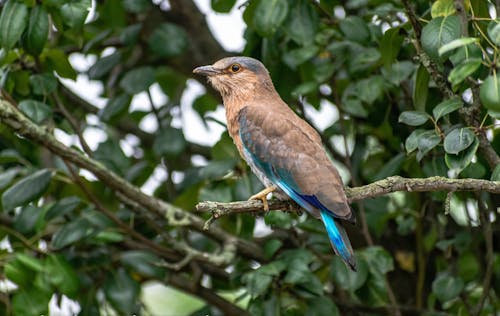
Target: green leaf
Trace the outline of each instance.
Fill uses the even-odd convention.
[[[182,130],[170,127],[167,127],[160,130],[154,141],[153,149],[156,154],[160,156],[174,157],[180,154],[185,149],[186,143]]]
[[[12,182],[12,181],[20,171],[20,169],[18,168],[9,168],[9,169],[0,173],[0,190],[2,190]]]
[[[366,260],[368,268],[373,274],[382,274],[382,275],[394,270],[394,261],[390,253],[386,250],[380,246],[371,246],[361,251],[360,255]]]
[[[453,86],[460,84],[463,81],[469,76],[473,74],[481,65],[483,60],[479,59],[469,59],[464,61],[453,69],[450,73],[448,77],[448,79]]]
[[[425,132],[425,130],[421,129],[416,129],[409,135],[405,142],[405,147],[408,154],[412,152],[418,148],[418,140],[423,132]]]
[[[63,19],[64,23],[70,27],[70,28],[74,28],[78,29],[82,28],[86,19],[92,4],[90,0],[75,0],[71,1],[68,1],[60,7],[60,13]]]
[[[48,315],[49,302],[52,296],[51,290],[45,289],[41,289],[33,286],[31,287],[23,288],[18,290],[13,296],[12,301],[12,309],[13,315]]]
[[[393,85],[398,86],[405,80],[407,80],[416,68],[414,63],[407,61],[398,62],[391,64],[387,67],[382,68],[381,71],[385,80],[391,82]]]
[[[185,87],[187,78],[185,76],[171,68],[167,67],[160,67],[156,69],[156,79],[159,84],[161,88],[169,97],[172,102],[179,102]]]
[[[462,291],[464,287],[464,283],[462,279],[458,277],[454,277],[446,273],[440,273],[437,277],[432,284],[432,290],[438,299],[443,303],[455,298],[459,296]]]
[[[457,174],[466,168],[470,163],[476,152],[479,145],[479,142],[475,136],[474,141],[466,150],[461,151],[458,155],[446,153],[445,160],[446,164],[450,170]]]
[[[76,80],[77,73],[73,68],[69,62],[67,54],[63,50],[59,49],[51,49],[45,51],[47,52],[41,55],[45,55],[46,59],[45,61],[48,67],[53,70],[56,71],[59,76],[70,79]]]
[[[336,255],[332,260],[330,271],[331,276],[337,285],[346,290],[353,292],[357,290],[363,286],[366,282],[368,277],[368,269],[367,262],[361,258],[357,258],[357,271],[355,272],[348,268],[341,259]]]
[[[163,23],[157,26],[148,41],[149,47],[154,53],[161,57],[173,57],[182,54],[188,46],[188,37],[186,31],[182,28],[174,24],[170,23]]]
[[[206,113],[211,111],[215,111],[216,110],[218,105],[219,105],[219,101],[214,98],[211,94],[203,94],[195,99],[193,102],[193,109],[199,114],[202,119]]]
[[[37,222],[39,218],[42,213],[41,209],[32,205],[28,205],[24,207],[16,217],[14,223],[14,228],[19,232],[23,234],[29,234],[34,232]]]
[[[52,116],[52,108],[49,106],[41,102],[34,100],[26,99],[19,102],[19,109],[28,117],[35,123],[40,124],[45,121]]]
[[[489,24],[487,29],[488,35],[493,42],[496,46],[500,46],[500,21],[498,20],[492,20]]]
[[[18,259],[16,254],[16,259],[10,261],[5,265],[4,269],[4,273],[8,280],[9,280],[21,287],[28,287],[32,285],[36,270],[34,270],[23,263]]]
[[[90,79],[99,79],[108,73],[121,62],[122,55],[118,51],[114,53],[99,59],[90,67],[88,71],[88,75]]]
[[[483,105],[488,109],[494,111],[500,112],[500,82],[498,74],[494,76],[490,75],[486,79],[481,85],[480,90],[480,99]]]
[[[31,11],[28,27],[25,36],[24,47],[30,54],[35,55],[39,55],[42,51],[44,47],[48,37],[49,29],[49,16],[44,7],[40,5],[36,5]]]
[[[460,98],[452,98],[439,103],[433,110],[433,116],[436,121],[437,121],[442,117],[459,109],[463,106],[463,103]]]
[[[323,296],[317,297],[308,302],[306,310],[304,316],[340,316],[341,314],[337,306],[333,303],[331,299]]]
[[[472,131],[468,128],[461,128],[459,129],[455,129],[450,132],[446,136],[444,140],[444,148],[447,153],[453,154],[457,154],[462,151],[469,147],[474,141],[476,137]]]
[[[471,37],[463,37],[451,41],[445,44],[439,48],[438,52],[440,56],[445,54],[457,48],[461,47],[466,46],[473,43],[479,43],[479,38]]]
[[[404,42],[404,37],[400,33],[402,28],[398,27],[394,27],[387,30],[384,34],[380,40],[379,48],[381,53],[382,60],[386,68],[390,67],[396,59],[402,46],[403,40]]]
[[[418,138],[418,147],[419,151],[417,154],[417,160],[421,160],[422,157],[431,150],[438,145],[441,141],[441,137],[433,130],[428,130],[426,131],[421,133]]]
[[[20,180],[2,194],[2,203],[4,211],[8,211],[18,206],[24,205],[41,197],[48,187],[53,173],[47,169],[42,169]]]
[[[140,250],[134,250],[121,253],[121,261],[125,267],[134,271],[144,276],[148,277],[159,278],[163,278],[165,274],[165,270],[159,267],[158,263],[162,261],[155,255],[149,252]]]
[[[283,23],[288,14],[289,6],[287,0],[262,0],[258,3],[253,16],[253,25],[258,34],[264,37],[269,37],[273,35]]]
[[[111,276],[107,278],[104,284],[104,293],[107,299],[116,310],[121,313],[127,315],[132,315],[136,313],[138,308],[138,301],[140,288],[138,283],[130,277],[124,269],[120,269],[116,272],[113,272]]]
[[[493,171],[490,179],[492,181],[500,181],[500,165],[497,165]]]
[[[48,279],[52,284],[58,288],[61,293],[71,298],[75,298],[79,292],[80,282],[78,276],[74,270],[72,266],[65,258],[60,255],[56,255],[51,254],[47,258],[45,262],[45,271],[48,277]]]
[[[16,256],[16,260],[17,260],[22,264],[27,267],[31,270],[37,272],[39,272],[43,270],[43,263],[37,258],[27,255],[23,253],[17,253]]]
[[[126,73],[120,82],[120,87],[125,91],[131,95],[134,95],[143,91],[147,90],[155,81],[155,72],[153,67],[147,66],[136,68]]]
[[[380,180],[386,178],[390,176],[397,175],[405,159],[405,154],[403,153],[399,153],[399,154],[390,159],[376,174],[373,178],[372,180],[375,181]]]
[[[441,16],[449,16],[455,14],[456,10],[454,4],[454,0],[436,0],[433,4],[431,8],[431,14],[432,18],[435,18]]]
[[[426,123],[429,118],[429,117],[425,112],[415,111],[405,111],[401,113],[399,117],[398,122],[406,124],[406,125],[415,126],[424,125],[422,124]]]
[[[81,201],[78,197],[74,196],[69,196],[71,197],[66,197],[58,201],[51,207],[48,210],[45,214],[44,218],[47,222],[53,219],[67,214],[71,212],[78,207],[81,202]]]
[[[357,91],[358,91],[357,95],[360,99],[368,104],[372,104],[378,99],[382,97],[384,90],[384,84],[385,80],[380,76],[372,76],[365,79],[360,80],[356,85]]]
[[[430,76],[426,69],[423,65],[420,65],[417,70],[415,82],[413,92],[413,96],[412,94],[415,109],[419,111],[425,111],[428,93],[429,91],[429,86]]]
[[[10,50],[14,45],[20,38],[24,31],[27,25],[28,19],[28,10],[27,6],[23,3],[15,0],[8,0],[4,5],[0,17],[0,46],[6,49],[6,50]]]
[[[294,69],[298,66],[311,59],[316,56],[319,51],[319,47],[312,45],[290,50],[283,54],[283,62],[287,64],[290,68]]]
[[[442,60],[447,56],[440,56],[438,51],[440,47],[456,39],[460,38],[461,34],[461,29],[460,18],[457,16],[448,16],[444,17],[438,17],[431,20],[422,30],[421,41],[423,50],[434,60]]]
[[[128,110],[131,100],[130,96],[126,94],[122,94],[110,99],[109,99],[105,107],[99,111],[99,116],[104,122],[109,122],[123,115],[128,112]]]
[[[349,16],[340,21],[340,29],[347,39],[360,43],[366,43],[370,38],[370,33],[369,29],[367,25],[363,19],[357,16]]]
[[[151,5],[151,1],[145,0],[124,0],[123,3],[126,10],[133,13],[142,13],[146,11]]]
[[[68,223],[58,230],[54,235],[52,241],[52,246],[56,249],[60,249],[78,241],[89,235],[92,231],[91,225],[87,220],[83,219],[79,219]]]
[[[295,5],[291,8],[289,17],[285,26],[285,32],[296,43],[305,47],[310,46],[313,42],[319,26],[319,18],[316,10],[308,1],[300,0],[295,2]]]
[[[34,93],[38,95],[42,95],[46,96],[56,90],[58,82],[54,75],[50,73],[45,73],[41,74],[35,74],[30,76],[30,84]]]
[[[212,9],[216,12],[223,13],[229,13],[235,4],[236,2],[236,0],[211,0],[211,5]]]

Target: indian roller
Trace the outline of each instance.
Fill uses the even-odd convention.
[[[281,98],[275,89],[268,71],[260,61],[249,57],[228,57],[220,60],[211,65],[197,67],[193,72],[207,77],[212,86],[221,94],[226,112],[227,128],[240,154],[250,167],[252,171],[267,188],[249,199],[262,199],[266,211],[268,211],[267,194],[274,191],[278,195],[285,193],[313,216],[322,220],[334,250],[352,270],[356,271],[356,263],[352,247],[340,220],[355,223],[355,217],[348,204],[341,178],[338,172],[326,154],[319,135],[308,123],[295,114]]]

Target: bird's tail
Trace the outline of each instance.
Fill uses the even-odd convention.
[[[356,262],[353,250],[346,232],[339,221],[333,218],[327,211],[321,210],[321,216],[329,237],[332,246],[336,254],[340,256],[347,266],[351,268],[354,271],[356,271]]]

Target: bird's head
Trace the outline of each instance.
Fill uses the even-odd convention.
[[[216,62],[212,65],[198,67],[193,70],[193,73],[206,76],[213,87],[225,98],[231,97],[242,98],[250,97],[255,94],[255,89],[263,88],[269,90],[274,91],[274,89],[268,72],[264,65],[259,61],[254,58],[239,56],[224,58]]]

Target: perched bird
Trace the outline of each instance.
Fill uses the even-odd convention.
[[[356,270],[356,262],[350,242],[339,220],[344,220],[354,223],[355,218],[348,204],[342,181],[336,169],[326,154],[319,135],[310,125],[294,113],[281,98],[275,89],[268,71],[260,61],[247,57],[228,57],[220,60],[211,65],[197,67],[193,72],[207,77],[212,86],[221,94],[226,113],[228,131],[241,155],[266,188],[250,199],[261,199],[266,210],[268,210],[266,195],[271,192],[285,193],[313,216],[322,220],[334,250],[352,270]]]

